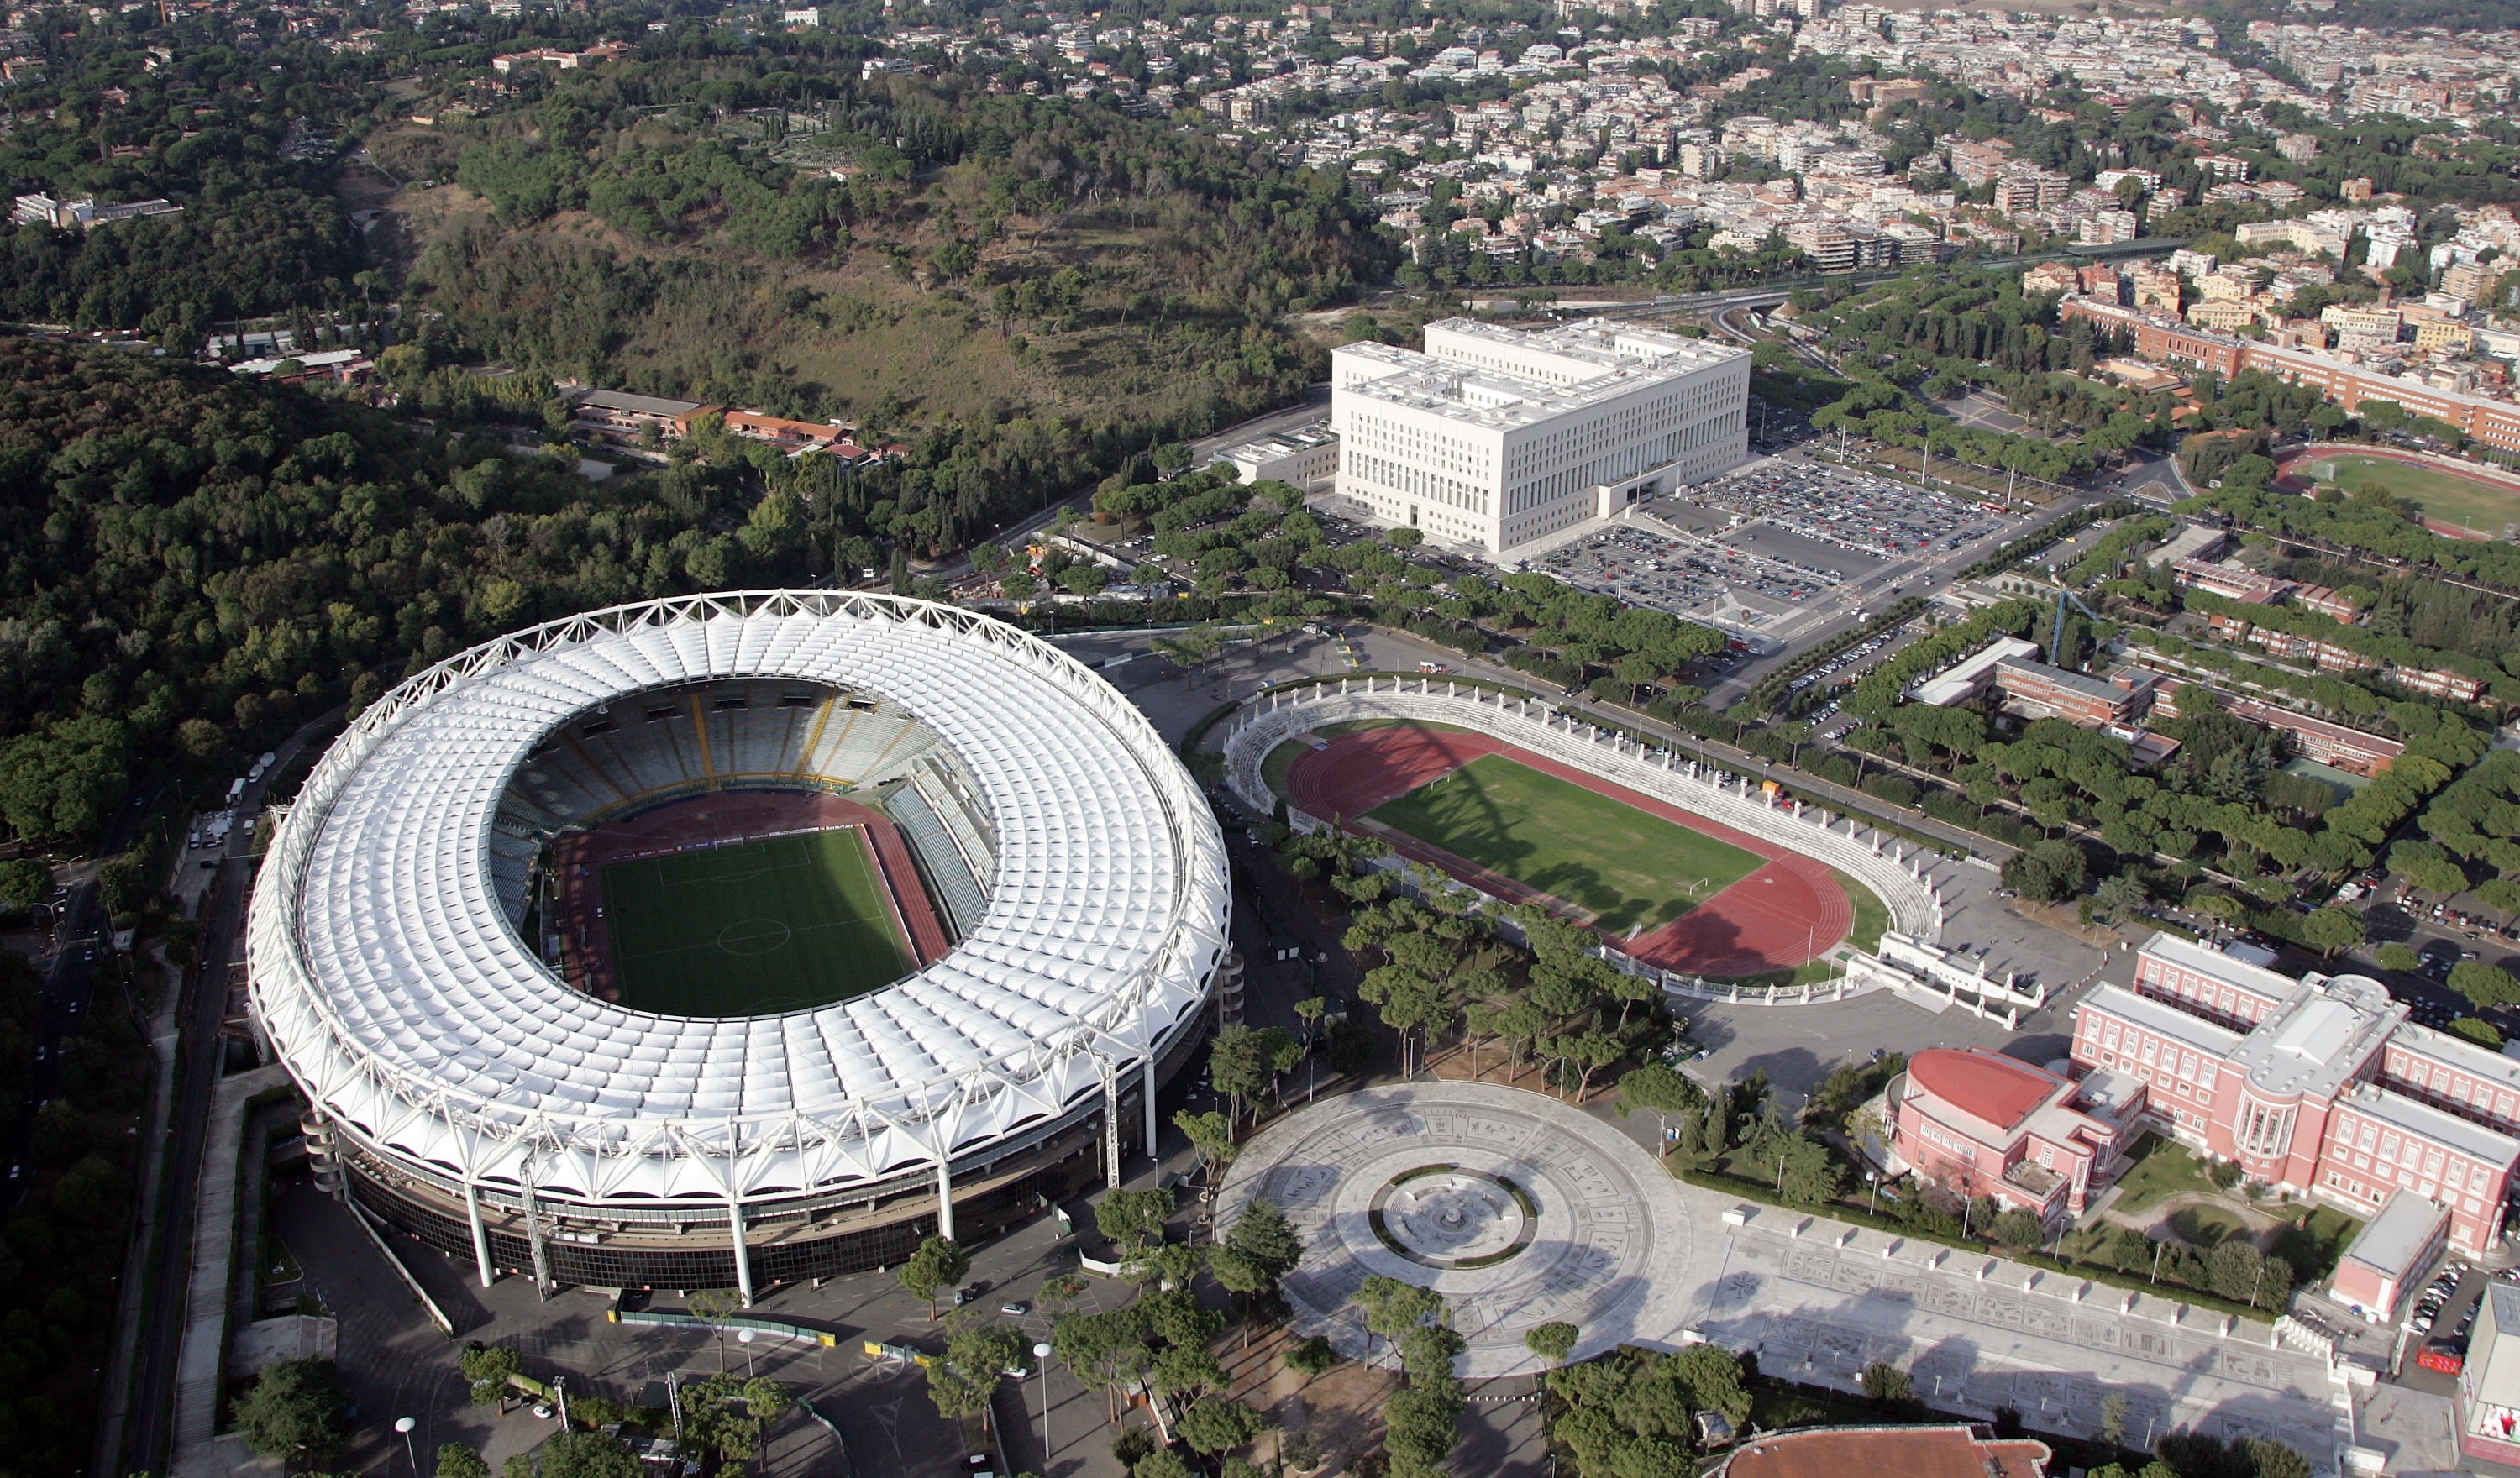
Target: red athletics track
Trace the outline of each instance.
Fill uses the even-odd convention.
[[[1288,776],[1293,805],[1323,820],[1347,823],[1483,755],[1498,754],[1770,860],[1684,916],[1640,937],[1611,940],[1623,953],[1665,968],[1710,976],[1736,977],[1789,969],[1825,955],[1843,941],[1853,922],[1851,902],[1830,869],[1813,858],[1481,734],[1390,726],[1339,736],[1298,757]],[[1534,891],[1413,837],[1382,831],[1401,850],[1492,893],[1518,900],[1539,897]]]
[[[863,827],[917,967],[922,968],[947,953],[945,932],[923,888],[907,844],[889,819],[868,806],[824,792],[747,790],[711,792],[669,803],[589,832],[566,833],[556,841],[555,865],[559,884],[555,910],[568,945],[564,955],[567,982],[579,991],[606,999],[618,999],[608,963],[608,933],[599,913],[601,870],[611,861],[773,833]]]

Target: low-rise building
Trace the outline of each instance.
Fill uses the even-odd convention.
[[[2142,668],[2124,668],[2106,678],[2095,678],[2024,657],[2011,657],[1997,663],[1994,681],[2004,696],[2005,708],[2031,718],[2057,717],[2084,727],[2128,727],[2143,715],[2158,678]]]
[[[1853,1478],[1857,1475],[1896,1475],[1900,1478],[2044,1478],[2053,1453],[2043,1443],[2029,1439],[1997,1439],[1987,1429],[1968,1425],[1885,1427],[1809,1428],[1761,1433],[1730,1454],[1705,1478]]]
[[[2450,1218],[2437,1204],[2403,1188],[2391,1195],[2380,1212],[2369,1220],[2341,1258],[2329,1285],[2335,1299],[2375,1323],[2394,1322],[2406,1293],[2419,1282],[2446,1246]]]
[[[2487,1285],[2455,1390],[2454,1424],[2459,1449],[2463,1457],[2520,1466],[2520,1288],[2498,1280]]]
[[[2415,1024],[2383,984],[2363,976],[2309,974],[2295,980],[2169,934],[2157,934],[2138,953],[2132,983],[2099,985],[2077,1006],[2070,1058],[2080,1072],[2103,1071],[2136,1081],[2143,1092],[2135,1109],[2170,1135],[2220,1161],[2236,1163],[2246,1180],[2369,1216],[2400,1190],[2410,1190],[2447,1214],[2450,1244],[2472,1257],[2487,1253],[2500,1234],[2509,1184],[2520,1153],[2520,1061]]]
[[[581,427],[601,435],[635,438],[653,427],[659,434],[671,437],[688,436],[693,419],[720,408],[703,403],[598,389],[585,392],[575,401],[574,418]]]
[[[1914,701],[1944,708],[1972,699],[1994,684],[1998,665],[2006,661],[2035,657],[2042,649],[2036,643],[2019,637],[2000,637],[1947,671],[1917,687],[1912,696]]]
[[[1219,453],[1215,461],[1233,466],[1244,484],[1276,479],[1301,487],[1334,478],[1338,468],[1339,438],[1327,420],[1238,444]]]
[[[1933,1049],[1917,1053],[1888,1095],[1890,1140],[1898,1164],[1959,1194],[1991,1196],[2007,1208],[2029,1211],[2047,1224],[2078,1213],[2112,1178],[2123,1144],[2102,1077],[2090,1080],[2092,1102],[2086,1103],[2086,1085],[2011,1057],[1979,1050]]]
[[[2300,757],[2367,777],[2384,773],[2405,750],[2404,742],[2250,699],[2233,697],[2222,702],[2225,710],[2261,727],[2286,735]],[[2193,705],[2202,690],[2190,686],[2185,700]]]

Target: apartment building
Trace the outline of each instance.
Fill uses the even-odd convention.
[[[1331,426],[1340,440],[1336,489],[1393,524],[1420,528],[1431,538],[1496,555],[1614,512],[1658,492],[1714,475],[1747,459],[1746,413],[1750,355],[1739,348],[1595,320],[1533,332],[1456,318],[1427,325],[1422,352],[1371,342],[1342,346],[1333,355]]]
[[[2520,450],[2520,403],[2438,388],[2345,360],[2165,322],[2138,310],[2078,296],[2065,299],[2058,307],[2064,320],[2085,319],[2102,327],[2125,330],[2135,336],[2138,354],[2150,361],[2189,363],[2227,377],[2253,368],[2292,382],[2315,386],[2340,408],[2353,413],[2366,400],[2388,400],[2413,415],[2435,418],[2485,443],[2507,450]]]
[[[2513,1171],[2520,1159],[2520,1062],[2454,1036],[2414,1025],[2381,983],[2363,976],[2309,974],[2297,980],[2168,934],[2156,934],[2138,954],[2132,983],[2099,985],[2077,1008],[2070,1058],[2080,1073],[2106,1073],[2105,1085],[2132,1079],[2142,1098],[2130,1109],[2219,1161],[2236,1162],[2248,1179],[2370,1217],[2400,1191],[2411,1191],[2447,1214],[2450,1245],[2473,1257],[2490,1251],[2500,1232]]]
[[[2125,668],[2103,680],[2023,657],[2010,657],[1996,664],[1995,679],[2008,709],[2032,718],[2058,717],[2083,727],[2099,728],[2131,726],[2148,707],[2158,676],[2140,668]]]

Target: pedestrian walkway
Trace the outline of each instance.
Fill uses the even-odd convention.
[[[186,1323],[177,1369],[172,1472],[178,1478],[228,1473],[233,1464],[215,1441],[230,1308],[230,1290],[236,1239],[241,1155],[250,1100],[264,1093],[289,1087],[291,1080],[283,1067],[273,1065],[223,1079],[217,1086],[203,1156],[194,1229],[194,1254],[186,1301]]]

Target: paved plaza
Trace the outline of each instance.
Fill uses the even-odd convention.
[[[1279,1202],[1306,1239],[1303,1260],[1284,1285],[1300,1330],[1326,1334],[1349,1357],[1392,1359],[1346,1302],[1367,1276],[1377,1273],[1443,1292],[1468,1347],[1463,1373],[1476,1377],[1527,1372],[1542,1364],[1522,1344],[1533,1324],[1560,1319],[1580,1325],[1579,1359],[1623,1342],[1672,1349],[1698,1337],[1757,1354],[1765,1373],[1852,1390],[1865,1364],[1883,1359],[1912,1371],[1918,1395],[1939,1409],[1986,1414],[2009,1406],[2036,1429],[2096,1435],[2103,1396],[2126,1395],[2132,1440],[2180,1429],[2282,1439],[2323,1468],[2338,1448],[2337,1389],[2319,1359],[2273,1345],[2267,1328],[2136,1291],[1728,1197],[1675,1181],[1617,1128],[1544,1095],[1485,1084],[1420,1083],[1362,1092],[1319,1104],[1269,1127],[1241,1151],[1222,1196],[1228,1219],[1256,1196]]]
[[[1467,1347],[1464,1373],[1475,1378],[1524,1373],[1541,1367],[1523,1342],[1530,1327],[1559,1320],[1581,1326],[1580,1358],[1631,1341],[1658,1339],[1684,1317],[1676,1296],[1694,1283],[1669,1276],[1714,1230],[1645,1151],[1612,1128],[1541,1095],[1490,1085],[1429,1084],[1369,1090],[1323,1102],[1263,1130],[1239,1154],[1221,1199],[1227,1224],[1255,1197],[1277,1202],[1306,1240],[1304,1259],[1282,1287],[1303,1330],[1326,1334],[1351,1359],[1373,1354],[1360,1313],[1345,1306],[1366,1276],[1379,1273],[1444,1293]]]

